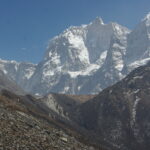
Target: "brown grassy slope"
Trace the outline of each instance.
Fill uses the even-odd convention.
[[[67,149],[78,150],[83,149],[88,150],[90,146],[89,146],[87,141],[84,141],[84,140],[79,134],[74,131],[70,130],[69,128],[58,122],[49,117],[46,113],[38,108],[35,103],[36,99],[29,97],[33,100],[32,104],[26,103],[24,102],[23,97],[19,96],[7,91],[3,91],[0,96],[0,122],[1,120],[0,129],[0,148],[7,149],[17,149],[17,146],[19,146],[18,148],[22,149],[26,148],[33,149],[44,149],[51,150],[56,149],[60,150],[63,148],[67,150]],[[91,146],[91,150],[95,150]],[[65,141],[67,138],[67,142]],[[101,150],[103,149],[97,148]]]

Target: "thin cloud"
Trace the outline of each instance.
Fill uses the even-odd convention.
[[[27,50],[27,48],[21,48],[21,50]]]

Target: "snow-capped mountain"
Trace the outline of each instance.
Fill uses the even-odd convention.
[[[129,72],[130,71],[137,67],[146,63],[150,60],[150,12],[149,15],[148,13],[144,19],[143,18],[140,24],[132,31],[128,37],[128,43],[126,55],[125,62],[128,67]]]
[[[44,57],[42,61],[37,65],[22,63],[12,62],[4,63],[5,61],[0,60],[0,68],[18,83],[22,87],[28,92],[34,94],[38,94],[43,95],[52,92],[58,93],[75,94],[90,94],[97,93],[103,89],[113,84],[118,81],[124,77],[135,68],[139,66],[147,63],[150,59],[150,12],[142,20],[136,28],[132,31],[116,23],[112,23],[105,24],[102,19],[97,17],[94,21],[87,25],[76,26],[72,26],[64,31],[59,35],[50,40]]]
[[[124,66],[124,58],[126,53],[127,41],[127,35],[129,32],[127,31],[125,32],[118,32],[121,34],[114,34],[111,40],[107,54],[106,58],[103,64],[92,76],[88,76],[87,82],[83,84],[81,89],[81,93],[97,93],[103,89],[113,84],[124,77],[124,75],[122,72],[122,70]]]
[[[3,71],[0,70],[0,92],[1,94],[2,90],[5,90],[3,89],[11,91],[16,94],[21,95],[25,95],[25,92],[13,81],[9,79],[10,78],[6,76],[8,75],[5,75]]]
[[[106,64],[106,60],[111,50],[110,47],[111,45],[115,47],[119,46],[112,41],[117,38],[122,42],[120,55],[124,55],[124,51],[126,48],[126,36],[130,31],[126,28],[122,26],[115,23],[104,24],[101,18],[96,18],[94,21],[87,25],[83,25],[78,27],[71,27],[59,35],[52,39],[49,43],[46,54],[42,62],[40,62],[34,74],[31,79],[31,81],[28,86],[28,89],[34,93],[45,94],[51,92],[67,93],[76,94],[90,93],[93,91],[85,91],[81,88],[89,81],[89,77],[93,76],[96,72]],[[117,59],[115,62],[118,65]],[[117,56],[117,51],[116,54]]]
[[[27,83],[33,74],[35,70],[36,67],[37,66],[31,63],[25,63],[21,62],[21,63],[15,61],[11,61],[1,60],[0,58],[0,70],[2,70],[7,77],[8,77],[12,80],[16,82],[18,85],[24,89],[26,89],[26,87]]]

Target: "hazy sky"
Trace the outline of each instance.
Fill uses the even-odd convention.
[[[71,25],[76,25],[87,24],[98,16],[102,18],[105,23],[107,23],[111,21],[116,22],[127,27],[131,29],[135,27],[140,21],[150,10],[150,0],[0,0],[0,58],[5,59],[21,61],[28,61],[36,63],[41,60],[45,52],[48,40],[58,34]]]

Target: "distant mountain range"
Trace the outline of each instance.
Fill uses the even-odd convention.
[[[67,29],[59,35],[50,40],[47,49],[46,53],[43,59],[40,63],[36,65],[29,63],[20,63],[13,61],[0,60],[0,68],[7,76],[13,80],[23,89],[27,92],[38,95],[43,95],[47,94],[51,92],[57,93],[74,94],[97,94],[103,89],[115,83],[123,78],[136,67],[146,64],[150,59],[150,12],[132,31],[116,23],[105,24],[101,18],[97,18],[89,24],[80,26],[77,27],[73,26]]]

